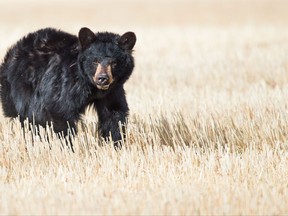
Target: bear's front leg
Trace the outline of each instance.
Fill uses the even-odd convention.
[[[125,140],[125,127],[129,110],[125,95],[123,88],[122,88],[115,91],[105,98],[94,102],[97,112],[99,121],[98,125],[100,135],[106,140],[107,138],[111,137],[113,141],[116,148],[121,148],[122,135],[123,135]]]

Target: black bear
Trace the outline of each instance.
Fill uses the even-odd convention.
[[[81,28],[79,32],[78,37],[62,31],[51,28],[45,28],[29,34],[20,40],[9,49],[0,68],[1,98],[4,115],[8,117],[19,117],[22,124],[26,118],[37,125],[45,126],[52,123],[54,131],[67,136],[69,127],[76,132],[76,124],[89,104],[95,107],[99,119],[98,128],[103,138],[111,137],[115,144],[121,139],[120,131],[125,129],[122,125],[126,123],[129,110],[123,86],[132,73],[134,66],[134,60],[132,53],[136,40],[134,32],[127,32],[121,36],[117,34],[106,32],[93,33],[89,28]]]

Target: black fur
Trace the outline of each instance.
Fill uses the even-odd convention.
[[[93,105],[97,111],[99,122],[99,132],[105,138],[112,136],[113,141],[118,142],[121,138],[119,123],[125,124],[129,109],[124,92],[123,85],[131,74],[134,67],[134,60],[132,56],[132,50],[136,41],[136,37],[134,33],[128,32],[121,36],[117,34],[105,32],[94,34],[89,28],[82,28],[79,32],[78,37],[55,29],[47,28],[29,34],[16,43],[13,47],[9,49],[0,68],[1,98],[4,114],[9,117],[17,117],[19,114],[21,123],[27,118],[31,121],[33,120],[35,124],[44,126],[52,122],[56,133],[60,132],[67,136],[68,130],[68,126],[76,131],[76,124],[88,105]],[[107,82],[108,78],[111,78],[111,83]]]

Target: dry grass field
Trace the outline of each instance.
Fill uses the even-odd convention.
[[[0,215],[195,215],[284,215],[288,213],[288,16],[288,3],[284,0],[234,0],[156,1],[126,1],[122,4],[113,0],[105,2],[84,0],[80,2],[54,1],[48,3],[32,0],[25,4],[14,0],[9,3],[0,2],[0,54],[1,60],[10,45],[27,33],[41,27],[54,26],[76,34],[80,26],[88,26],[97,31],[107,30],[122,33],[128,30],[134,30],[139,38],[135,47],[136,69],[125,87],[130,108],[130,118],[128,128],[128,137],[121,151],[116,152],[110,143],[100,143],[96,133],[97,116],[93,110],[88,109],[74,141],[75,153],[61,147],[64,141],[57,139],[50,129],[41,129],[40,134],[49,136],[50,143],[28,132],[24,135],[18,119],[10,120],[0,115]]]

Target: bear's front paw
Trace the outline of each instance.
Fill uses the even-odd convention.
[[[122,140],[118,140],[120,141],[114,141],[114,149],[117,151],[122,149]]]

